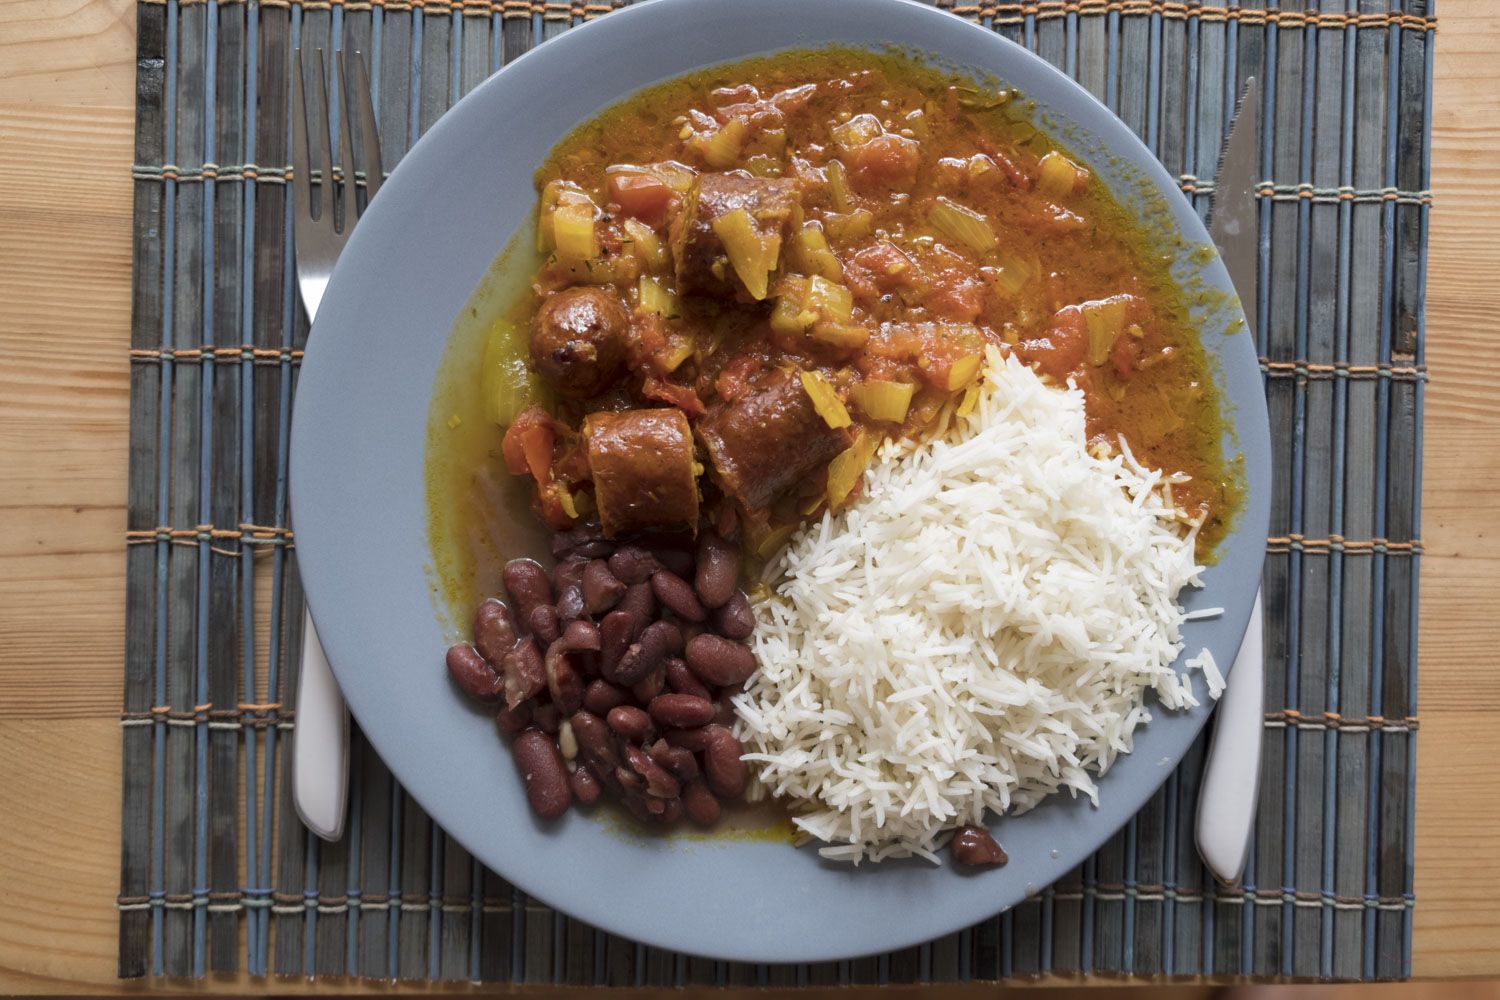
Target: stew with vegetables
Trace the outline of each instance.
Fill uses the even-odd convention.
[[[538,250],[545,255],[525,309],[525,362],[492,390],[512,400],[502,447],[509,472],[534,480],[536,510],[554,530],[598,520],[608,538],[648,529],[696,529],[701,518],[754,555],[767,555],[802,520],[856,499],[864,469],[885,436],[921,434],[948,407],[970,407],[985,345],[1000,344],[1060,383],[1070,379],[1085,393],[1092,434],[1125,437],[1141,461],[1191,478],[1174,493],[1185,513],[1200,520],[1205,555],[1223,533],[1236,493],[1221,452],[1217,401],[1181,293],[1139,227],[1089,170],[1034,127],[1019,94],[981,90],[896,56],[824,49],[701,72],[641,94],[577,129],[539,171]]]

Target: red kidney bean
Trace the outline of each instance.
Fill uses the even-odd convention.
[[[497,599],[492,598],[483,602],[476,613],[473,624],[474,646],[478,651],[492,666],[499,667],[505,657],[516,644],[517,637],[515,625],[508,607]]]
[[[665,799],[664,806],[658,818],[663,825],[672,825],[680,820],[684,812],[683,801],[679,798]]]
[[[586,560],[570,558],[556,564],[553,573],[553,582],[557,597],[556,605],[559,617],[564,622],[575,620],[583,615],[585,610],[582,587],[582,576],[587,564]]]
[[[656,617],[656,602],[649,580],[642,583],[630,585],[615,610],[629,612],[637,623],[637,628],[642,628]]]
[[[693,780],[684,785],[682,795],[683,808],[689,818],[700,826],[709,827],[718,822],[722,813],[721,804],[703,780]]]
[[[500,676],[470,644],[462,643],[450,647],[446,655],[447,670],[457,685],[466,695],[481,701],[493,701],[501,695],[502,683]]]
[[[692,575],[695,538],[691,533],[683,531],[659,531],[643,533],[636,540],[636,544],[650,552],[663,567],[685,578]]]
[[[702,634],[693,638],[686,648],[686,660],[689,667],[703,682],[716,686],[724,686],[738,683],[745,680],[753,674],[757,665],[753,652],[745,645],[710,634]]]
[[[1006,864],[1008,860],[1006,853],[984,827],[976,825],[964,825],[956,831],[951,843],[953,858],[959,864],[969,866],[997,866]]]
[[[706,608],[717,608],[725,604],[736,591],[740,568],[740,554],[738,548],[727,542],[711,531],[705,531],[699,536],[694,584],[697,596]]]
[[[513,707],[538,694],[547,687],[547,677],[543,657],[535,638],[528,638],[515,645],[505,656],[502,662],[502,672],[506,705]]]
[[[663,736],[671,746],[683,748],[694,753],[706,750],[707,740],[704,730],[701,726],[700,728],[688,730],[669,730]]]
[[[628,802],[633,798],[645,798],[646,782],[642,776],[622,763],[613,771],[613,777]]]
[[[605,615],[599,626],[601,639],[600,660],[600,670],[606,676],[612,676],[619,661],[639,631],[639,623],[630,611],[615,610]]]
[[[564,630],[561,638],[569,652],[597,651],[601,650],[601,636],[597,628],[590,620],[571,621]]]
[[[650,673],[631,687],[631,693],[636,702],[641,705],[647,704],[661,693],[665,687],[665,671],[664,666],[660,665]]]
[[[723,606],[714,609],[711,615],[711,623],[714,629],[726,638],[741,641],[748,639],[754,630],[755,622],[754,615],[747,597],[742,591],[736,590]]]
[[[652,719],[647,712],[637,707],[628,705],[621,705],[609,710],[606,720],[609,727],[625,739],[637,743],[645,741],[654,731]]]
[[[551,545],[554,558],[561,559],[568,556],[581,556],[587,558],[608,556],[615,546],[606,539],[599,521],[590,521],[554,534]]]
[[[543,664],[547,677],[547,690],[552,696],[552,703],[562,712],[576,712],[583,704],[583,676],[568,656],[568,638],[566,633],[547,648],[547,654]],[[587,622],[573,622],[574,625],[583,625]]]
[[[582,577],[582,591],[586,610],[591,615],[600,615],[618,603],[626,589],[626,585],[614,576],[604,559],[594,559],[587,564]]]
[[[660,565],[652,554],[639,546],[627,545],[618,549],[608,560],[608,568],[616,578],[628,585],[646,583]]]
[[[732,727],[737,717],[733,704],[729,701],[727,696],[721,695],[720,699],[715,702],[715,713],[712,721],[727,728]]]
[[[715,704],[710,700],[683,694],[662,694],[652,699],[647,707],[650,715],[660,726],[674,728],[692,728],[706,724],[713,720],[715,713]]]
[[[601,678],[590,683],[585,690],[583,697],[584,708],[596,715],[605,716],[614,707],[625,704],[629,699],[629,693]]]
[[[562,717],[557,705],[550,702],[535,704],[532,710],[532,719],[533,725],[550,735],[556,735],[559,730]]]
[[[513,601],[522,620],[529,620],[532,610],[540,605],[553,603],[553,593],[551,583],[547,573],[539,563],[531,559],[519,558],[508,561],[503,569],[502,578],[507,591]]]
[[[662,799],[653,797],[648,797],[643,800],[649,817],[653,820],[659,822],[662,815],[666,810],[666,801]]]
[[[636,641],[630,644],[614,667],[614,676],[605,675],[607,679],[623,686],[633,685],[646,677],[660,666],[667,655],[681,648],[681,632],[675,624],[664,621],[656,621],[645,627]]]
[[[552,819],[561,815],[571,803],[572,794],[568,777],[561,754],[554,740],[537,729],[527,729],[518,735],[513,744],[513,753],[522,777],[530,806],[541,818]]]
[[[710,788],[717,794],[726,798],[735,798],[743,794],[748,775],[747,767],[741,758],[743,753],[742,745],[729,729],[719,725],[710,725],[703,728],[704,738],[704,769]]]
[[[561,634],[560,622],[556,607],[551,604],[543,604],[533,608],[527,619],[527,625],[532,634],[543,644],[548,645],[556,640]]]
[[[624,749],[624,755],[629,768],[646,780],[646,794],[655,798],[664,799],[676,798],[681,792],[680,784],[675,778],[656,762],[640,747],[628,745]]]
[[[707,612],[694,593],[692,589],[681,576],[664,569],[656,572],[651,579],[653,593],[659,602],[683,620],[691,622],[702,622],[707,618]]]
[[[652,758],[681,781],[686,782],[698,776],[700,771],[694,754],[685,748],[672,746],[664,739],[660,739],[649,748]]]
[[[667,686],[675,693],[713,700],[713,694],[691,671],[684,660],[676,657],[667,659],[665,667]]]
[[[579,711],[570,716],[569,722],[579,747],[581,757],[600,780],[612,788],[613,772],[620,764],[616,740],[604,719],[590,711]]]
[[[569,783],[573,796],[579,803],[586,806],[594,804],[600,797],[602,790],[598,780],[586,766],[579,766],[570,774]]]
[[[513,736],[524,730],[532,721],[532,708],[529,702],[523,702],[514,707],[501,706],[496,715],[496,722],[500,729],[509,735]]]

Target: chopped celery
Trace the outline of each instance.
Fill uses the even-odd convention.
[[[982,358],[978,354],[961,357],[953,362],[949,369],[946,386],[949,391],[955,391],[968,385],[978,372]]]
[[[1080,307],[1085,321],[1088,341],[1086,355],[1090,365],[1099,366],[1104,364],[1123,330],[1125,323],[1126,300],[1124,296],[1114,296],[1106,299],[1086,302]]]
[[[773,330],[777,333],[785,335],[793,335],[805,332],[806,327],[800,319],[801,308],[798,301],[785,295],[777,299],[776,304],[772,311],[769,322]]]
[[[719,130],[706,140],[703,150],[703,156],[708,165],[721,170],[735,165],[742,151],[749,131],[747,123],[742,119],[732,118],[721,126]]]
[[[666,371],[673,372],[696,353],[696,341],[692,336],[674,335],[669,340],[668,347],[662,352],[658,353],[657,357]]]
[[[830,428],[837,429],[849,426],[852,421],[847,409],[839,398],[835,389],[818,370],[802,371],[800,377],[803,386],[818,413]]]
[[[1067,157],[1054,150],[1042,157],[1039,163],[1036,189],[1043,194],[1054,197],[1070,194],[1087,175],[1084,171]]]
[[[776,158],[763,154],[759,154],[749,158],[744,166],[753,175],[759,177],[780,177],[783,172],[782,164]]]
[[[865,381],[850,388],[850,395],[862,412],[871,419],[899,423],[905,420],[915,389],[914,384],[889,381]]]
[[[556,495],[560,506],[566,515],[570,518],[576,520],[579,516],[579,511],[574,501],[574,497],[566,487],[559,484],[556,490]]]
[[[641,169],[643,172],[656,177],[679,194],[684,194],[688,191],[697,175],[696,171],[686,165],[668,160],[644,165]]]
[[[838,212],[847,212],[851,210],[852,204],[848,188],[846,170],[841,161],[834,159],[827,164],[824,169],[827,178],[831,202]]]
[[[853,386],[850,391],[851,396],[864,414],[872,419],[900,423],[905,420],[916,386],[910,383],[887,381],[866,381]]]
[[[667,269],[670,262],[666,246],[655,231],[636,219],[628,218],[623,222],[623,227],[630,240],[629,248],[631,254],[638,258],[645,269],[649,271],[661,271]]]
[[[867,343],[870,337],[870,331],[867,327],[856,324],[825,320],[814,322],[810,332],[811,338],[845,349],[857,349]]]
[[[780,247],[779,237],[763,238],[758,232],[748,213],[742,208],[735,208],[713,220],[711,227],[722,243],[731,265],[753,298],[761,301],[767,296],[769,273],[775,269]]]
[[[481,371],[481,394],[487,402],[488,416],[499,425],[509,426],[523,410],[541,401],[546,392],[529,363],[529,344],[526,329],[501,318],[491,328],[486,342]]]
[[[946,235],[981,253],[988,253],[996,248],[998,241],[986,217],[943,196],[938,196],[929,212],[928,221],[937,229]]]
[[[1036,275],[1039,269],[1018,255],[1002,250],[997,254],[998,272],[994,279],[994,284],[1005,293],[1012,296],[1019,295],[1025,287]]]
[[[846,323],[851,319],[853,302],[851,291],[842,285],[830,281],[815,274],[809,279],[808,293],[804,303],[806,307],[817,311],[822,317],[842,323]]]
[[[788,541],[796,529],[797,524],[785,524],[769,531],[759,540],[755,547],[755,554],[760,557],[766,557],[772,554]]]
[[[680,306],[676,296],[657,280],[648,276],[642,276],[639,281],[638,289],[639,297],[639,306],[643,311],[655,313],[667,319],[677,318],[680,314]]]
[[[599,255],[599,246],[594,227],[594,212],[592,206],[584,203],[558,204],[552,213],[552,235],[556,254],[559,260],[569,264],[589,260]]]
[[[854,442],[829,463],[826,491],[830,508],[837,509],[845,502],[862,477],[879,444],[879,435],[862,428],[856,434]]]
[[[809,275],[819,275],[831,281],[842,281],[843,275],[841,264],[830,248],[825,235],[818,225],[809,223],[800,228],[793,237],[792,250],[794,267]]]
[[[873,231],[873,214],[865,209],[856,209],[849,213],[826,213],[823,218],[823,224],[829,236],[841,240],[856,240],[869,236]]]

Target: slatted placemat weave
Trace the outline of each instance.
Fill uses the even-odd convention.
[[[677,956],[602,933],[532,901],[477,864],[409,800],[356,732],[349,833],[327,846],[303,831],[288,800],[285,766],[302,617],[286,483],[289,414],[306,328],[290,274],[288,51],[298,43],[368,52],[388,168],[459,97],[512,58],[612,5],[501,0],[144,0],[139,4],[132,389],[119,974],[197,976],[208,971],[601,984],[816,984],[996,979],[1048,971],[1370,978],[1408,975],[1412,917],[1418,535],[1433,11],[1431,0],[1337,0],[1227,6],[1191,0],[1055,0],[951,6],[952,12],[1024,44],[1078,78],[1135,129],[1206,212],[1227,112],[1243,78],[1264,80],[1258,324],[1275,449],[1276,489],[1265,573],[1268,717],[1258,825],[1244,888],[1216,889],[1196,857],[1192,832],[1202,741],[1145,809],[1081,868],[1017,909],[927,945],[873,958],[808,966],[750,966]]]

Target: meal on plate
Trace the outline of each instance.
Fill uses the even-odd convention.
[[[478,606],[471,639],[448,650],[447,669],[466,694],[495,705],[536,814],[548,819],[608,797],[647,822],[715,824],[728,801],[773,796],[829,859],[936,858],[945,845],[960,864],[999,865],[1006,857],[984,824],[1062,789],[1085,796],[1149,714],[1146,692],[1168,709],[1196,703],[1188,676],[1178,670],[1181,588],[1193,584],[1239,502],[1211,377],[1169,258],[1084,164],[1038,129],[1022,95],[953,78],[903,57],[837,49],[792,53],[705,71],[650,89],[577,128],[538,171],[537,265],[526,296],[496,328],[479,371],[507,470],[529,481],[535,514],[553,531],[553,566],[519,558],[504,566],[504,593]],[[1215,695],[1222,682],[1207,654],[1192,658]]]

